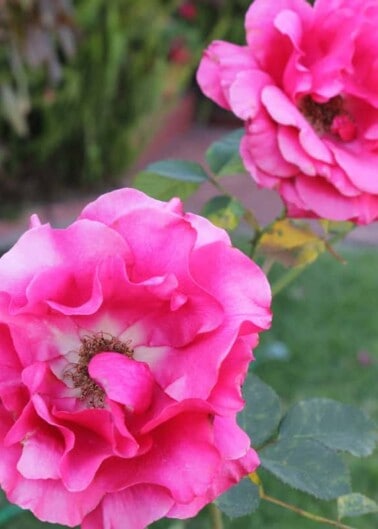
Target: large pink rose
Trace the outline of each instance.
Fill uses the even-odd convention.
[[[287,206],[289,217],[320,217],[335,220],[350,220],[360,224],[368,223],[378,218],[378,6],[377,0],[316,0],[314,8],[304,0],[255,0],[246,14],[247,46],[241,46],[219,41],[213,42],[204,54],[198,73],[198,81],[204,93],[224,108],[231,110],[245,122],[246,133],[241,144],[241,153],[245,166],[260,186],[277,189]]]
[[[247,435],[236,425],[236,413],[244,407],[240,389],[261,330],[270,326],[270,292],[267,280],[258,267],[230,244],[227,234],[199,216],[184,213],[178,198],[166,203],[152,199],[137,190],[125,189],[106,194],[85,208],[78,220],[65,229],[55,229],[33,217],[32,227],[0,261],[0,482],[10,501],[33,511],[38,518],[84,529],[140,529],[163,516],[187,518],[256,467],[259,461]]]

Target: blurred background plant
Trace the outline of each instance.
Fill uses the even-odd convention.
[[[193,86],[193,76],[201,52],[214,35],[239,42],[243,40],[243,17],[250,0],[230,2],[222,0],[148,0],[141,2],[130,0],[76,0],[0,0],[0,97],[1,103],[0,128],[0,215],[27,201],[36,199],[46,201],[60,197],[69,190],[76,193],[80,190],[96,190],[114,185],[118,176],[131,164],[157,131],[162,117],[188,87]]]
[[[51,103],[54,98],[54,89],[63,77],[63,65],[75,55],[77,35],[72,8],[68,0],[59,0],[52,2],[45,0],[3,0],[0,5],[0,95],[1,99],[0,144],[0,180],[1,194],[5,200],[18,186],[17,176],[27,165],[28,151],[34,151],[28,141],[39,136],[34,121],[35,117],[34,112],[41,104]]]

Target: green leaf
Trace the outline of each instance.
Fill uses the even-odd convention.
[[[207,202],[202,210],[202,215],[208,218],[211,222],[217,226],[230,231],[236,229],[240,222],[240,221],[244,214],[245,210],[240,202],[225,195],[221,195],[213,198]]]
[[[264,362],[273,361],[285,362],[290,361],[291,353],[286,343],[279,340],[275,340],[271,338],[266,338],[263,343],[260,343],[256,357],[256,361],[254,365],[259,365]]]
[[[281,439],[276,443],[265,448],[259,453],[262,466],[282,481],[292,487],[308,493],[320,499],[330,500],[350,492],[350,481],[348,469],[339,455],[316,441],[293,439]]]
[[[202,509],[195,517],[183,520],[184,524],[184,528],[182,529],[208,529],[209,515],[208,509]],[[156,524],[156,521],[153,526],[148,526],[149,528],[154,529]],[[164,520],[163,518],[163,522],[164,524]]]
[[[221,176],[230,175],[246,171],[239,154],[240,141],[244,133],[244,129],[239,129],[224,136],[219,140],[213,143],[206,152],[206,159],[212,171],[216,175]]]
[[[246,404],[242,412],[238,414],[238,424],[247,432],[250,437],[254,447],[258,447],[271,437],[277,428],[281,418],[281,410],[279,398],[272,388],[266,384],[253,374],[249,374],[243,386],[243,394]]]
[[[259,487],[247,478],[242,480],[236,485],[220,496],[215,502],[221,511],[231,518],[236,518],[248,515],[257,510],[260,502]]]
[[[356,456],[366,456],[372,453],[377,443],[377,430],[375,424],[358,408],[329,399],[317,398],[303,401],[298,403],[288,412],[283,421],[280,430],[280,438],[310,439],[319,441],[330,449],[347,451]]]
[[[190,196],[198,189],[199,185],[198,183],[190,182],[185,182],[160,176],[160,175],[147,172],[142,172],[137,174],[133,181],[133,186],[138,189],[159,200],[168,200],[174,197],[179,197],[180,199],[185,200]]]
[[[2,524],[6,523],[20,514],[24,512],[22,509],[17,506],[12,504],[10,504],[3,506],[0,510],[0,524]]]
[[[198,184],[208,180],[208,175],[199,163],[182,160],[160,160],[162,161],[155,162],[147,166],[145,172],[176,180],[187,182],[198,183]]]
[[[352,493],[347,495],[342,496],[337,499],[338,516],[340,520],[345,517],[355,517],[367,514],[374,513],[378,513],[378,504],[373,500],[359,493]]]

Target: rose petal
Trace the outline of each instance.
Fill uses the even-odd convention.
[[[209,414],[202,412],[182,413],[156,428],[154,432],[154,442],[149,452],[144,455],[142,461],[135,458],[128,460],[110,460],[107,464],[107,475],[114,475],[113,482],[121,478],[123,487],[144,483],[148,483],[164,487],[171,492],[173,498],[180,502],[188,502],[198,495],[202,495],[209,487],[217,473],[220,461],[219,451],[214,447],[212,429]],[[177,479],[177,469],[180,469],[180,480]]]
[[[60,478],[59,466],[60,460],[64,452],[64,446],[57,430],[45,424],[45,425],[23,441],[23,445],[22,454],[18,462],[17,467],[18,471],[26,478],[31,479],[56,479]]]
[[[277,140],[277,124],[272,121],[264,109],[252,121],[248,122],[246,133],[241,142],[241,153],[244,159],[247,169],[249,169],[248,163],[250,159],[262,173],[267,173],[269,175],[269,183],[278,178],[276,177],[288,177],[296,174],[298,170],[295,165],[288,163],[281,154]],[[264,183],[266,181],[261,179],[259,183]],[[260,145],[264,146],[263,150]]]
[[[244,120],[250,119],[256,117],[261,107],[261,93],[263,88],[271,83],[271,78],[264,72],[257,70],[248,70],[239,72],[234,82],[230,87],[230,97],[231,107],[234,113],[239,117]]]
[[[151,402],[154,383],[154,379],[148,365],[134,360],[118,353],[105,352],[96,355],[92,358],[88,366],[88,370],[91,378],[97,382],[104,390],[108,398],[125,405],[130,412],[134,413],[141,413],[146,411]]]
[[[288,99],[280,89],[274,86],[268,86],[263,89],[262,96],[262,100],[269,113],[275,121],[283,125],[295,127],[300,130],[299,138],[302,146],[308,154],[321,161],[328,163],[332,163],[332,157],[326,145],[322,142],[302,115],[292,103]]]
[[[174,518],[186,518],[195,516],[203,506],[211,502],[221,494],[234,485],[244,476],[255,471],[259,464],[259,459],[257,453],[250,449],[245,456],[235,461],[225,461],[218,470],[217,476],[209,488],[204,496],[197,497],[190,502],[183,504],[177,503],[170,511],[167,516]]]
[[[191,265],[191,271],[197,283],[204,286],[223,306],[225,313],[241,323],[245,320],[251,321],[255,330],[270,326],[271,314],[269,309],[271,296],[269,284],[259,267],[238,250],[227,248],[224,244],[217,242],[211,245],[201,248],[192,254]],[[235,278],[248,277],[248,282],[242,284]],[[216,268],[220,274],[212,273]],[[208,263],[206,267],[201,266],[204,262]]]
[[[231,86],[240,70],[247,70],[254,67],[255,63],[250,52],[247,47],[243,47],[220,41],[214,41],[204,53],[197,72],[197,81],[203,92],[211,99],[224,108],[230,109],[229,92]]]
[[[8,500],[18,505],[24,509],[28,509],[32,511],[39,520],[67,525],[71,527],[79,525],[85,516],[96,507],[104,491],[94,488],[81,492],[72,493],[67,491],[60,481],[48,479],[38,480],[30,480],[20,479],[15,487],[8,495]]]
[[[88,282],[88,270],[93,270],[95,264],[114,254],[123,255],[126,261],[129,255],[129,251],[125,242],[116,232],[98,223],[85,220],[75,222],[67,229],[54,231],[47,225],[32,229],[25,233],[11,250],[0,259],[0,276],[1,290],[12,294],[11,312],[15,314],[27,306],[26,289],[30,282],[43,271],[49,268],[59,270],[63,265],[66,270],[71,270],[74,277],[81,279],[81,287],[80,294],[92,285],[90,275]],[[38,247],[38,252],[30,259],[30,247]],[[72,292],[65,290],[66,294],[72,296]],[[12,274],[8,274],[11,268]]]
[[[308,203],[309,196],[314,203],[313,208],[319,217],[338,221],[347,218],[354,218],[356,215],[355,203],[351,200],[341,195],[329,184],[322,179],[318,178],[306,179],[297,179],[296,188],[300,196],[304,203]]]
[[[117,220],[134,211],[147,208],[156,209],[160,209],[169,214],[180,216],[184,215],[182,204],[180,200],[174,198],[167,202],[163,202],[155,199],[136,189],[128,188],[123,188],[102,195],[94,201],[87,205],[80,214],[79,219],[87,219],[102,223],[108,226],[112,226],[117,223]]]
[[[81,529],[97,529],[100,527],[104,529],[124,529],[126,526],[134,529],[143,529],[151,523],[160,518],[165,516],[173,504],[173,500],[164,488],[147,484],[136,485],[118,493],[107,494],[99,507],[88,515],[83,521],[81,525]]]
[[[305,26],[307,27],[312,17],[312,7],[302,0],[274,0],[272,3],[265,0],[255,0],[246,13],[245,22],[247,41],[259,63],[266,70],[272,72],[274,76],[282,74],[283,67],[292,48],[285,35],[282,35],[274,26],[272,22],[281,11],[288,10],[298,13]],[[275,51],[279,49],[279,54]]]
[[[359,148],[359,152],[353,152],[344,148],[344,150],[335,145],[330,146],[337,161],[346,173],[353,184],[363,191],[370,193],[378,194],[378,182],[377,173],[378,155],[364,150],[362,153]],[[364,163],[360,163],[362,159]]]
[[[250,440],[248,436],[237,424],[235,417],[225,417],[217,416],[214,420],[214,437],[216,446],[226,460],[237,459],[246,455],[250,447]]]

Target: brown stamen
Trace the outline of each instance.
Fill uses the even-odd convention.
[[[341,96],[337,96],[324,103],[318,103],[311,98],[311,96],[307,95],[302,100],[299,106],[301,112],[312,125],[319,134],[323,134],[330,131],[333,122],[335,117],[344,113],[343,106],[343,100]]]
[[[101,332],[90,336],[84,336],[81,340],[82,344],[78,352],[78,358],[77,362],[69,367],[64,374],[64,378],[71,380],[73,387],[80,389],[80,399],[86,402],[88,407],[99,408],[104,408],[105,394],[102,388],[94,381],[89,377],[88,365],[90,361],[96,354],[104,352],[115,352],[129,357],[133,357],[133,351],[130,347],[130,343],[125,343],[117,339],[110,335]]]
[[[301,101],[298,108],[313,127],[317,133],[321,136],[327,133],[337,137],[337,139],[345,142],[352,141],[357,137],[357,127],[354,118],[345,107],[345,102],[341,96],[336,96],[324,103],[319,103],[313,100],[311,96],[307,95]]]

